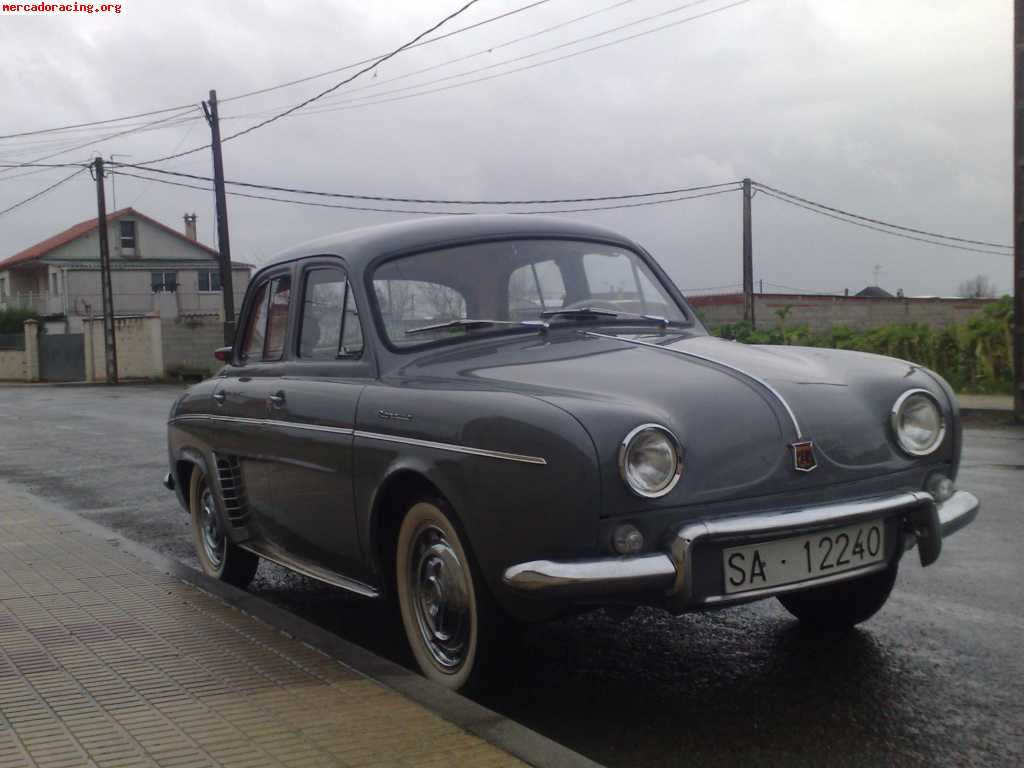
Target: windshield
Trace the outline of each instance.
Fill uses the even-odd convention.
[[[520,321],[558,323],[626,323],[659,318],[669,323],[687,323],[685,314],[638,255],[626,249],[599,243],[553,240],[519,240],[476,244],[418,254],[385,262],[373,274],[374,291],[389,341],[397,347],[416,346],[476,331],[498,332],[526,328]]]

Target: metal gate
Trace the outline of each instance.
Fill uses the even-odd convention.
[[[40,379],[44,381],[79,381],[85,379],[84,334],[60,334],[40,333],[39,338],[39,361]]]

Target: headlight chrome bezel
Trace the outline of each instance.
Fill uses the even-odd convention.
[[[638,426],[633,429],[625,436],[620,445],[618,460],[620,476],[628,489],[634,494],[643,498],[654,499],[663,497],[670,493],[676,486],[681,478],[683,470],[683,450],[680,442],[673,432],[665,426],[655,423],[646,423]],[[675,461],[674,469],[666,484],[654,491],[636,487],[631,481],[628,469],[628,459],[632,445],[635,439],[648,430],[656,431],[664,436],[672,449]]]
[[[931,391],[915,387],[902,393],[893,405],[890,414],[890,425],[894,440],[901,451],[914,458],[932,455],[943,445],[947,429],[947,421],[946,416],[938,399]],[[935,438],[927,448],[921,450],[905,442],[900,426],[901,417],[908,401],[916,397],[923,397],[932,405],[938,417],[938,428]]]

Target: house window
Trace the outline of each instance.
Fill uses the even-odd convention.
[[[198,290],[201,292],[220,292],[222,287],[219,270],[200,270],[198,273]]]
[[[59,278],[59,274],[55,272],[51,274],[51,293],[56,296],[56,295],[60,295]]]
[[[151,288],[154,293],[163,292],[175,292],[177,288],[177,273],[174,271],[164,271],[160,272],[151,272]]]
[[[6,299],[6,278],[0,278],[0,300]]]
[[[136,222],[129,220],[122,220],[119,222],[120,232],[120,246],[122,250],[134,250],[136,247]]]

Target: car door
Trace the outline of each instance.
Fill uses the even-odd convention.
[[[276,543],[297,559],[343,574],[358,574],[361,569],[361,554],[355,519],[352,474],[353,430],[358,399],[368,380],[375,375],[375,365],[364,346],[359,312],[342,261],[329,257],[306,260],[297,272],[295,320],[290,359],[274,393],[269,425],[278,465],[273,469],[274,499],[270,524]]]
[[[221,493],[231,524],[252,528],[259,534],[259,522],[273,510],[273,471],[277,463],[271,435],[266,426],[273,394],[280,389],[279,379],[284,373],[284,355],[291,291],[291,271],[288,265],[260,277],[248,294],[241,316],[242,320],[231,362],[219,378],[213,393],[213,414],[217,428],[217,439],[212,445],[221,487]]]

